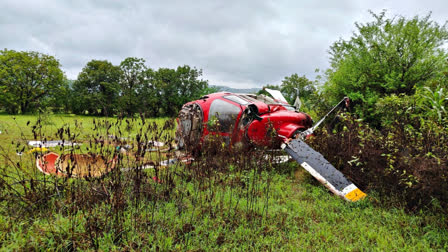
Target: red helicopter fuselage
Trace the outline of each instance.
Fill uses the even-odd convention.
[[[210,134],[223,136],[228,144],[233,145],[239,142],[253,144],[259,146],[267,146],[275,148],[279,148],[282,140],[294,137],[298,133],[311,127],[313,122],[310,116],[305,113],[296,111],[292,106],[285,102],[262,95],[242,94],[238,94],[226,92],[220,92],[204,96],[197,100],[188,103],[184,105],[179,115],[178,122],[177,138],[181,140],[181,144],[198,145]]]

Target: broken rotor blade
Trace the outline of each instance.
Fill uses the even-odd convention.
[[[366,194],[350,181],[338,170],[332,165],[319,153],[314,150],[300,139],[294,139],[289,142],[282,145],[282,148],[306,170],[333,193],[349,201],[355,202],[364,198]]]
[[[339,107],[343,104],[345,103],[346,107],[348,107],[349,102],[349,98],[347,97],[345,97],[335,106],[323,117],[314,125],[306,130],[300,133],[300,136],[303,140],[304,139],[309,135],[313,134],[314,132],[320,125],[335,109]]]
[[[266,88],[263,89],[268,92],[274,99],[287,103],[288,103],[287,101],[279,90],[270,89]]]

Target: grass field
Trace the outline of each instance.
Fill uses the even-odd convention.
[[[331,194],[295,163],[275,164],[263,159],[263,152],[205,154],[191,165],[176,164],[170,167],[144,170],[137,169],[141,163],[136,155],[123,158],[122,166],[131,166],[136,168],[129,172],[122,172],[118,169],[101,178],[84,179],[62,178],[40,174],[34,164],[35,154],[27,153],[26,140],[34,140],[33,127],[38,139],[58,139],[58,130],[64,129],[62,136],[84,143],[77,153],[104,151],[99,145],[89,143],[96,139],[102,139],[111,134],[123,137],[165,140],[170,141],[174,132],[172,128],[163,129],[166,119],[124,120],[64,115],[45,115],[36,126],[37,116],[16,116],[0,115],[0,191],[0,247],[4,250],[88,249],[111,250],[252,250],[387,250],[448,250],[447,216],[431,212],[408,213],[388,203],[391,199],[384,199],[371,192],[366,200],[356,203],[345,202]],[[167,154],[144,154],[143,160],[167,158]],[[54,152],[71,151],[57,147]],[[24,154],[16,155],[22,149]],[[162,181],[156,182],[154,176]]]

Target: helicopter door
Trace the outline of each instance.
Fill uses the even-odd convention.
[[[240,114],[241,114],[241,107],[227,101],[219,99],[215,99],[210,106],[208,118],[207,127],[210,132],[214,132],[218,133],[224,137],[229,144],[230,141],[230,136],[234,129]]]

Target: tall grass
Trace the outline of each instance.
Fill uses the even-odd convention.
[[[168,167],[162,166],[163,161],[176,157],[176,150],[172,148],[175,123],[170,119],[159,120],[140,118],[103,118],[54,116],[46,118],[53,123],[43,123],[42,119],[30,117],[1,118],[7,132],[0,134],[0,247],[9,250],[53,249],[142,250],[210,250],[215,249],[266,250],[351,249],[377,248],[381,250],[402,249],[447,249],[446,217],[437,215],[412,216],[399,209],[382,208],[381,199],[371,194],[368,200],[355,204],[344,202],[330,194],[307,174],[299,171],[296,163],[276,164],[272,162],[276,153],[265,149],[230,150],[218,136],[210,137],[192,163],[177,162]],[[83,144],[54,148],[54,152],[72,154],[90,153],[116,159],[118,164],[115,169],[101,177],[74,178],[41,174],[35,167],[35,157],[41,153],[26,153],[30,149],[25,140],[63,139]],[[153,148],[150,141],[161,141],[167,144],[153,152],[145,151]],[[130,146],[125,154],[119,147]]]

